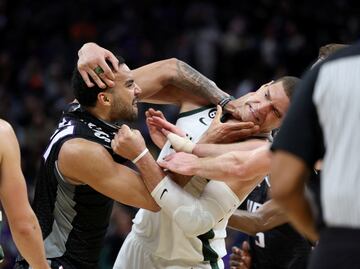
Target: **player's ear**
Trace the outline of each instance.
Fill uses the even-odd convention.
[[[98,100],[102,105],[106,105],[106,106],[111,104],[111,98],[107,93],[101,92],[98,95]]]

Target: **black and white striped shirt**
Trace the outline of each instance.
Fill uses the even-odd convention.
[[[296,93],[288,114],[280,131],[273,144],[273,148],[287,151],[297,156],[306,162],[312,168],[317,159],[324,158],[323,170],[321,178],[321,200],[325,223],[331,227],[339,227],[360,228],[360,44],[356,44],[335,54],[327,60],[306,74],[302,83]]]

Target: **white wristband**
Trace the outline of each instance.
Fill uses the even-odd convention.
[[[148,148],[145,148],[136,158],[131,161],[134,163],[134,164],[138,161],[149,151]]]

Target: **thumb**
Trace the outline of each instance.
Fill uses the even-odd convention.
[[[157,161],[157,163],[161,168],[168,169],[168,163],[165,161],[159,161],[161,160]]]
[[[130,129],[129,126],[125,125],[127,124],[122,124],[121,128],[124,128],[124,130],[129,130]]]
[[[125,124],[123,124],[119,130],[120,133],[121,131],[122,135],[125,135],[130,132],[130,127]]]

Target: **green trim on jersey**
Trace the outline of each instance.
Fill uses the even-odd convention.
[[[210,105],[209,105],[202,107],[192,110],[180,113],[179,112],[178,119],[184,117],[192,115],[200,112],[210,108],[216,108],[216,106],[212,104]]]
[[[210,265],[212,269],[219,269],[218,263],[216,262],[212,263],[214,262],[211,262]]]
[[[204,261],[209,261],[212,269],[219,269],[218,263],[219,256],[214,249],[211,248],[210,244],[209,239],[212,239],[216,236],[212,228],[211,230],[204,234],[198,236],[198,237],[201,241],[203,245],[202,252],[204,257]]]

